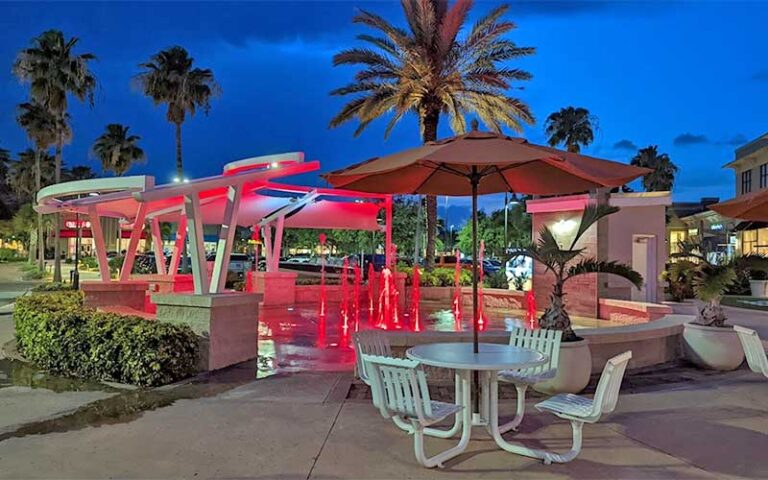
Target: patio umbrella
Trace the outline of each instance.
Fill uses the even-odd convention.
[[[754,192],[723,202],[707,206],[709,208],[726,217],[752,221],[764,221],[768,220],[768,190],[762,190]]]
[[[474,351],[478,353],[478,284],[477,199],[479,194],[510,192],[523,194],[550,195],[582,192],[597,188],[621,186],[649,172],[650,170],[529,143],[527,140],[489,132],[473,131],[469,133],[434,142],[383,157],[377,157],[322,176],[335,187],[374,193],[443,195],[448,196],[472,196],[473,318],[473,337]]]

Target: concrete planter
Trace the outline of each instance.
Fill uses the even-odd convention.
[[[589,382],[592,366],[592,359],[589,344],[589,340],[584,339],[574,342],[565,342],[561,344],[559,358],[557,374],[554,379],[534,385],[533,388],[537,391],[547,394],[566,393],[577,393],[583,390]]]
[[[684,353],[687,359],[702,368],[725,371],[734,370],[740,366],[745,357],[741,343],[735,331],[730,327],[712,327],[700,325],[693,323],[685,323],[683,334]]]
[[[750,286],[751,296],[763,298],[768,297],[768,280],[749,280]]]

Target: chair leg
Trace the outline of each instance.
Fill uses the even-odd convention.
[[[572,431],[572,438],[573,440],[572,447],[566,454],[560,454],[552,452],[545,452],[543,460],[545,464],[558,463],[566,463],[571,461],[579,455],[582,447],[582,432],[583,422],[573,420],[571,421]]]
[[[428,436],[445,439],[454,437],[461,431],[462,423],[462,412],[457,412],[454,416],[454,424],[447,430],[429,427],[423,428],[423,433]],[[412,425],[398,416],[393,416],[392,419],[396,426],[402,430],[410,434],[414,434],[414,429]],[[457,373],[455,380],[455,403],[461,406],[462,402],[461,377]],[[465,405],[465,409],[470,407]]]
[[[519,426],[523,419],[525,412],[525,397],[528,385],[522,384],[515,384],[516,392],[516,405],[517,407],[515,417],[510,421],[502,425],[500,425],[498,429],[501,434],[505,433],[511,430],[517,431]]]

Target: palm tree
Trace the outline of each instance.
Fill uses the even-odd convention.
[[[601,205],[590,205],[585,208],[578,228],[568,248],[561,247],[552,231],[546,225],[541,229],[538,240],[530,246],[518,250],[516,254],[526,255],[541,263],[554,277],[553,289],[550,298],[550,304],[538,322],[541,328],[563,330],[563,341],[572,341],[578,339],[572,329],[569,315],[566,310],[564,302],[564,286],[567,281],[581,275],[593,273],[607,273],[625,278],[639,289],[643,282],[642,276],[629,266],[612,261],[605,261],[594,258],[581,258],[583,249],[576,246],[583,235],[602,218],[618,211],[620,208]]]
[[[545,132],[549,136],[548,141],[549,145],[554,147],[559,145],[564,144],[569,152],[579,153],[582,146],[586,147],[593,142],[597,120],[587,109],[579,107],[573,107],[569,106],[549,115],[545,124]]]
[[[20,104],[18,108],[17,122],[26,132],[28,137],[35,146],[34,163],[32,173],[34,182],[28,186],[35,189],[27,192],[31,201],[34,201],[34,192],[39,191],[42,185],[41,159],[51,145],[55,143],[58,124],[56,117],[46,107],[35,101]],[[44,258],[43,242],[38,241],[38,265],[42,269]],[[38,214],[37,225],[38,223],[37,238],[42,240],[43,230],[43,221],[42,214]],[[24,191],[24,187],[17,184],[17,191]],[[17,174],[17,182],[26,180],[18,180],[22,177]],[[24,159],[20,155],[19,164]]]
[[[71,181],[91,179],[96,178],[96,174],[91,167],[87,166],[79,165],[71,168],[65,168],[63,172],[63,177],[65,181]]]
[[[131,167],[135,163],[145,161],[145,156],[144,151],[138,146],[139,136],[128,134],[129,127],[118,124],[109,124],[102,135],[97,138],[92,148],[92,154],[101,161],[102,168],[113,173],[118,176],[124,175]]]
[[[56,128],[55,183],[61,182],[62,158],[63,145],[71,139],[71,131],[68,125],[67,111],[68,107],[68,95],[73,95],[79,100],[93,104],[96,79],[90,70],[88,63],[95,59],[95,55],[88,53],[75,54],[74,50],[79,40],[77,37],[66,38],[60,30],[48,30],[32,40],[30,47],[20,51],[13,67],[13,72],[20,82],[30,84],[30,95],[33,100],[51,112],[56,119]],[[55,228],[54,281],[61,282],[61,266],[59,236],[59,229]]]
[[[666,153],[660,154],[659,155],[656,144],[639,150],[630,163],[633,165],[648,168],[654,171],[643,177],[642,183],[645,191],[671,191],[673,186],[678,167],[674,164]]]
[[[210,109],[210,100],[221,93],[221,88],[215,81],[213,73],[210,69],[193,68],[193,59],[183,47],[175,46],[165,50],[161,51],[151,57],[149,61],[139,65],[145,70],[137,75],[136,80],[144,95],[151,97],[155,105],[162,104],[167,104],[167,120],[175,125],[176,147],[176,161],[177,175],[180,181],[184,178],[182,154],[182,146],[181,127],[187,115],[194,116],[197,110],[201,108],[206,115]]]
[[[366,47],[344,50],[334,56],[333,65],[359,65],[363,68],[356,74],[354,82],[330,93],[337,96],[354,96],[329,123],[332,128],[353,120],[358,120],[357,136],[374,120],[391,112],[390,120],[385,132],[385,139],[397,123],[409,112],[418,116],[422,142],[436,141],[441,114],[447,115],[452,130],[459,135],[466,130],[465,114],[474,114],[491,130],[498,132],[505,126],[521,132],[523,123],[533,124],[533,117],[526,103],[507,94],[512,82],[528,80],[532,75],[520,69],[504,67],[501,63],[534,53],[534,48],[520,47],[503,36],[517,27],[514,23],[501,19],[510,6],[499,6],[475,23],[466,35],[460,38],[458,34],[466,22],[472,1],[458,0],[450,6],[446,0],[401,0],[408,30],[397,27],[378,15],[362,10],[352,21],[377,30],[377,35],[361,34],[357,38],[366,43]],[[437,219],[436,196],[428,195],[427,200],[427,235],[426,258],[428,269],[433,265]]]

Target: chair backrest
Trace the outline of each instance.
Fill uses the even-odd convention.
[[[617,403],[620,389],[624,374],[628,363],[632,356],[632,351],[627,351],[608,360],[601,375],[593,400],[593,410],[591,416],[593,421],[597,421],[602,414],[614,411]]]
[[[562,337],[562,331],[549,329],[539,329],[533,330],[517,327],[510,330],[510,345],[518,347],[529,348],[536,350],[548,356],[548,361],[544,364],[538,366],[525,369],[525,372],[538,373],[558,368],[560,346]]]
[[[356,357],[356,362],[359,378],[370,386],[369,374],[366,370],[363,360],[363,355],[373,355],[378,356],[391,357],[391,349],[388,337],[382,330],[374,329],[369,330],[364,330],[357,332],[353,335]]]
[[[749,366],[752,371],[768,375],[768,357],[760,339],[756,331],[751,329],[746,328],[739,326],[733,326],[734,329],[738,335],[740,340]]]
[[[363,354],[363,360],[369,373],[369,379],[372,383],[372,389],[382,393],[378,406],[382,415],[387,418],[397,415],[417,418],[421,420],[432,415],[430,399],[425,374],[418,361]]]

